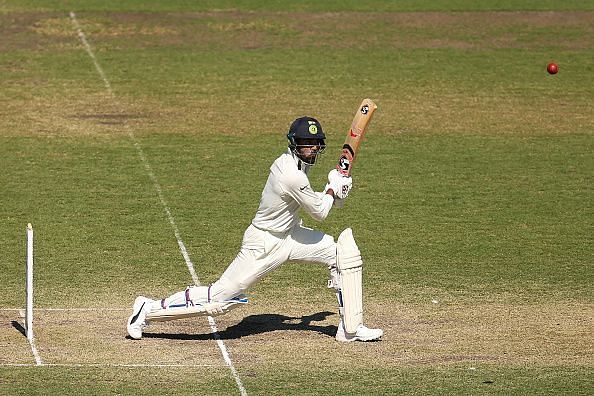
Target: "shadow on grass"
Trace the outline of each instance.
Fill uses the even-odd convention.
[[[214,336],[223,340],[238,339],[247,336],[280,330],[286,331],[290,330],[305,331],[311,331],[332,337],[336,335],[337,325],[320,326],[311,323],[322,321],[336,313],[324,311],[313,314],[300,317],[293,317],[276,314],[269,314],[251,315],[246,317],[239,323],[217,333],[219,337]],[[180,340],[209,340],[213,338],[213,333],[197,334],[146,333],[143,333],[143,337]]]

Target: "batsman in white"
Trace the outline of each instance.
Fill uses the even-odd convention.
[[[128,318],[127,329],[130,338],[140,339],[144,328],[150,323],[203,315],[216,316],[247,303],[244,292],[259,279],[288,260],[294,260],[320,263],[327,266],[330,272],[328,287],[335,289],[339,306],[340,320],[335,339],[342,342],[379,340],[382,336],[383,330],[367,328],[363,323],[362,284],[362,260],[350,228],[343,231],[335,242],[333,237],[316,230],[304,227],[298,213],[300,209],[318,221],[324,220],[333,206],[340,207],[352,188],[352,178],[343,176],[336,170],[330,171],[324,192],[315,192],[310,185],[308,174],[325,148],[325,135],[319,122],[312,117],[300,117],[292,123],[287,135],[289,143],[288,150],[275,160],[270,169],[270,173],[262,194],[258,211],[244,234],[240,251],[219,279],[209,286],[191,286],[162,300],[153,300],[140,296],[134,302],[132,315]]]

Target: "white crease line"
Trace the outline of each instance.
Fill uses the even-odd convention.
[[[200,283],[184,243],[181,238],[181,235],[165,199],[162,193],[161,187],[140,145],[136,140],[132,131],[128,131],[149,176],[153,183],[165,212],[172,227],[180,249],[193,281],[195,285],[200,285]],[[216,326],[216,323],[213,318],[209,316],[208,318],[213,335],[216,340],[225,361],[229,367],[242,396],[247,396],[247,392],[230,358],[226,347],[221,339]],[[74,12],[70,12],[70,16],[81,40],[87,52],[92,59],[99,74],[103,80],[110,95],[114,96],[112,88],[105,74],[99,64],[82,30]]]
[[[225,361],[230,369],[232,374],[236,381],[237,385],[240,390],[241,394],[247,396],[247,392],[241,383],[240,378],[233,364],[225,346],[218,332],[215,320],[212,316],[208,316],[208,320],[211,327],[213,333],[213,337],[214,337],[221,352]]]
[[[33,332],[31,332],[31,338],[27,338],[31,348],[32,353],[36,363],[38,366],[43,364],[35,343],[35,338]],[[25,317],[25,313],[24,310],[19,310],[19,315],[23,318]],[[23,323],[24,327],[27,325]]]

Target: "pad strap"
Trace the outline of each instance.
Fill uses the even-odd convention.
[[[166,309],[161,309],[148,313],[146,319],[149,322],[159,322],[198,316],[215,316],[227,313],[228,312],[233,309],[248,303],[248,298],[242,295],[231,299],[220,302],[207,302],[202,304],[198,303],[189,304],[185,306],[170,307]]]

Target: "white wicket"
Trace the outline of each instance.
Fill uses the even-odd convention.
[[[24,327],[25,325],[26,336],[29,341],[32,341],[33,337],[33,230],[30,222],[27,226],[27,242],[26,265],[26,301],[25,320]]]

